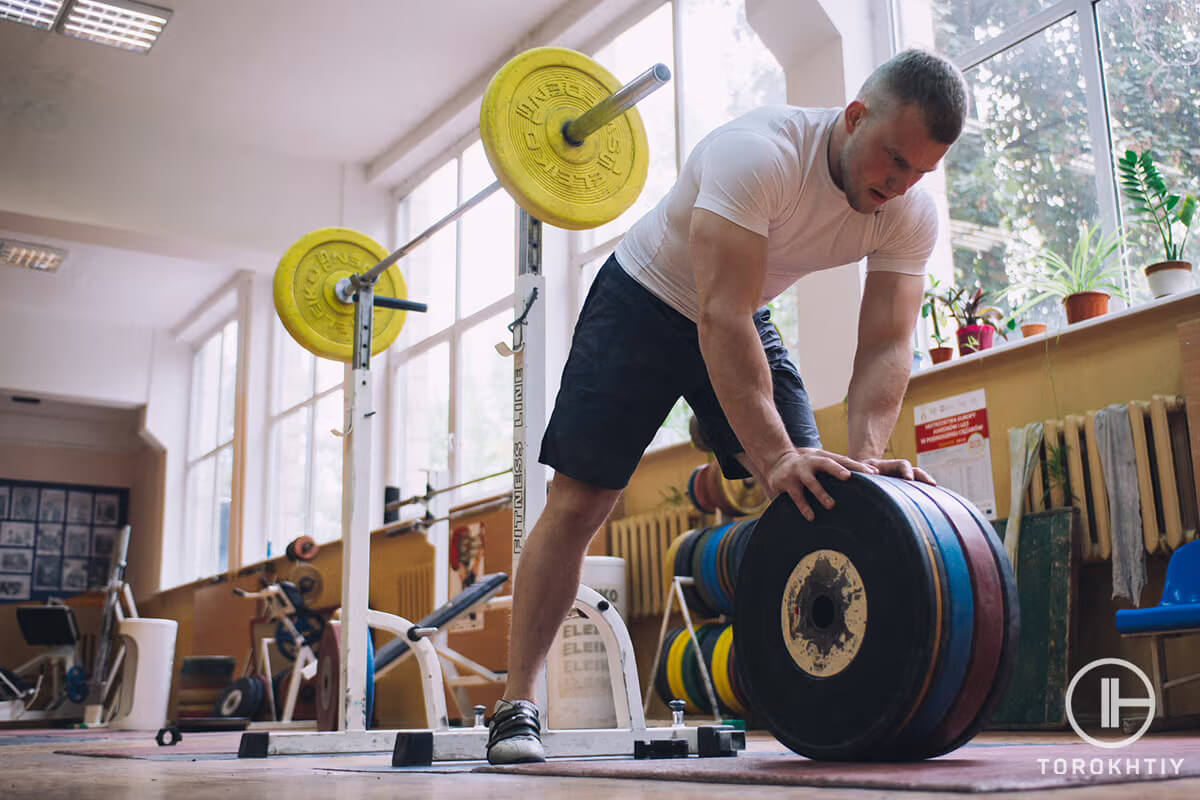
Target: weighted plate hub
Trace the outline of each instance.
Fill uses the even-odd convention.
[[[273,292],[276,310],[284,327],[301,346],[318,356],[340,361],[351,361],[353,351],[355,306],[339,299],[336,291],[339,281],[367,271],[388,255],[388,251],[369,236],[347,228],[330,227],[316,230],[300,238],[283,256],[274,275]],[[372,355],[381,352],[395,341],[405,322],[407,311],[375,308],[372,329]],[[381,296],[407,299],[407,289],[399,268],[393,265],[379,275],[374,291]]]
[[[847,481],[821,478],[836,504],[832,511],[818,508],[815,522],[806,522],[786,495],[775,500],[758,522],[742,534],[748,540],[739,559],[737,542],[732,545],[736,575],[734,656],[737,666],[713,671],[741,684],[752,709],[785,745],[807,757],[834,760],[910,760],[928,758],[956,749],[980,731],[1007,685],[1015,661],[1019,611],[1010,565],[989,523],[963,498],[937,487],[856,473]],[[715,663],[728,658],[720,638],[713,649]],[[735,688],[716,678],[722,703]]]
[[[480,133],[485,152],[500,184],[533,216],[555,226],[570,229],[592,228],[613,220],[633,204],[645,184],[649,163],[647,138],[640,115],[632,108],[576,146],[569,142],[562,131],[567,124],[622,87],[613,75],[585,55],[562,48],[547,47],[531,49],[513,58],[498,71],[485,91],[480,114]]]

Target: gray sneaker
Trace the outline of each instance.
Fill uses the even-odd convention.
[[[539,710],[533,702],[522,700],[509,701],[501,699],[497,703],[493,712],[487,746],[487,757],[490,764],[495,765],[545,761],[545,754],[540,738]]]

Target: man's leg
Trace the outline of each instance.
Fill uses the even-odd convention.
[[[557,473],[545,507],[526,542],[519,560],[515,581],[507,683],[503,697],[494,710],[487,753],[490,763],[497,764],[543,761],[545,757],[539,734],[539,711],[533,702],[535,682],[555,637],[577,594],[584,556],[591,540],[612,509],[621,490],[599,488]]]
[[[557,473],[543,512],[528,538],[520,557],[515,583],[507,682],[504,698],[510,700],[532,700],[534,692],[534,683],[561,624],[572,606],[580,583],[583,560],[590,542],[612,509],[621,490],[597,488]]]

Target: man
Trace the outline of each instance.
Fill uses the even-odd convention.
[[[881,458],[901,405],[911,365],[911,340],[924,290],[924,267],[938,234],[934,201],[928,194],[908,190],[937,165],[962,130],[967,104],[966,84],[955,66],[932,53],[906,50],[876,70],[846,109],[814,109],[779,106],[758,109],[715,130],[698,144],[668,195],[633,227],[598,274],[579,317],[557,399],[542,445],[541,460],[557,471],[545,509],[525,544],[516,581],[506,693],[494,711],[487,751],[492,764],[544,760],[533,684],[555,635],[575,596],[587,546],[607,516],[661,423],[681,394],[688,400],[727,477],[756,476],[773,496],[786,492],[807,519],[815,518],[809,495],[827,509],[834,504],[816,478],[822,472],[845,481],[853,470],[933,481],[905,460]],[[807,273],[857,261],[868,258],[849,397],[849,454],[823,451],[808,395],[763,305]]]

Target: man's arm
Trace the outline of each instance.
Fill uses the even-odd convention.
[[[815,478],[819,470],[843,479],[849,478],[850,470],[876,471],[847,457],[813,448],[795,449],[774,405],[772,377],[753,318],[766,274],[766,238],[704,209],[694,210],[689,234],[690,256],[696,278],[699,300],[698,332],[701,350],[714,390],[756,473],[763,477],[771,494],[787,491],[802,513],[811,520],[813,514],[803,493],[806,486],[826,508],[834,503]]]
[[[860,311],[857,347],[849,390],[849,455],[879,468],[882,472],[910,479],[916,478],[932,483],[932,478],[903,459],[883,459],[883,454],[897,420],[912,366],[912,338],[924,290],[924,276],[892,272],[879,271],[867,273]]]

